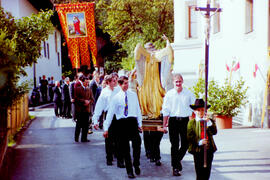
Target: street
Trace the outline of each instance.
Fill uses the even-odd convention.
[[[13,149],[14,161],[13,166],[9,167],[14,171],[10,176],[12,180],[87,180],[91,179],[106,180],[110,179],[114,180],[127,179],[126,169],[117,168],[115,159],[113,166],[106,166],[104,140],[101,129],[88,136],[90,142],[86,143],[78,143],[74,142],[74,129],[75,123],[70,119],[64,119],[55,117],[52,107],[31,110],[29,114],[37,116],[36,118],[22,135],[20,142]],[[269,142],[270,133],[270,129],[248,128],[238,128],[219,130],[217,135],[214,137],[218,150],[215,154],[212,170],[211,180],[237,180],[241,179],[250,180],[259,179],[257,180],[270,179],[270,146]],[[196,179],[193,161],[193,158],[188,152],[182,162],[183,167],[182,176],[178,177],[172,176],[172,171],[170,163],[170,144],[168,134],[165,134],[161,142],[161,158],[162,165],[159,167],[149,161],[145,156],[143,141],[141,148],[141,175],[135,177],[138,179],[173,179],[192,180]]]

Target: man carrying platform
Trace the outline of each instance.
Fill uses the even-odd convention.
[[[171,69],[173,62],[173,50],[167,37],[163,35],[163,39],[167,41],[166,47],[158,51],[153,44],[149,42],[145,44],[144,49],[139,43],[135,49],[135,56],[136,72],[138,84],[138,96],[141,109],[144,120],[143,121],[143,132],[145,149],[147,158],[150,158],[150,162],[155,162],[156,166],[161,166],[160,158],[161,160],[160,151],[160,142],[163,136],[162,123],[162,117],[161,110],[163,101],[166,91],[173,87],[171,76]]]

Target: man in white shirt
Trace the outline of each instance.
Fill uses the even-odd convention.
[[[109,135],[108,130],[113,119],[113,116],[116,115],[116,121],[115,121],[117,136],[119,143],[120,149],[119,147],[120,152],[124,157],[126,168],[127,173],[129,178],[135,178],[132,165],[134,166],[135,172],[138,176],[140,173],[140,164],[141,142],[141,138],[139,132],[143,131],[142,130],[142,117],[138,99],[137,95],[133,92],[128,89],[128,77],[124,76],[121,76],[118,81],[119,85],[121,89],[112,99],[110,103],[106,119],[103,125],[104,129],[104,136],[106,139]],[[132,141],[133,153],[133,164],[131,160],[129,141]]]
[[[116,94],[115,87],[117,83],[116,79],[111,75],[109,75],[106,79],[107,86],[103,89],[97,101],[92,119],[93,120],[95,129],[98,129],[100,117],[103,116],[103,112],[104,112],[106,117],[106,115],[109,107],[110,100],[111,101],[113,96]],[[105,145],[106,155],[107,165],[114,165],[112,164],[113,158],[113,154],[116,153],[117,159],[117,166],[120,168],[124,168],[123,157],[118,153],[116,144],[117,144],[115,136],[115,127],[114,123],[114,119],[113,122],[110,126],[108,132],[109,130],[109,136],[105,140]]]
[[[163,118],[163,122],[164,132],[167,133],[167,127],[169,127],[169,136],[171,144],[171,164],[173,168],[173,176],[181,176],[180,171],[182,170],[182,166],[181,161],[186,153],[188,148],[187,135],[187,126],[190,116],[192,116],[192,110],[189,106],[195,103],[195,96],[192,92],[187,89],[182,87],[183,79],[181,74],[174,74],[173,77],[174,84],[174,88],[168,91],[165,95],[162,108]],[[181,139],[181,146],[179,149],[179,140],[180,142],[179,136]]]

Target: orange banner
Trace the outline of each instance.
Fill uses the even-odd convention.
[[[67,44],[69,54],[73,68],[79,68],[83,65],[90,67],[91,63],[95,66],[96,64],[97,51],[96,36],[95,28],[94,11],[94,3],[71,3],[67,4],[57,4],[55,5],[60,21]],[[92,58],[92,62],[91,61]]]

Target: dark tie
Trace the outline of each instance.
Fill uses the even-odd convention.
[[[127,116],[128,114],[128,103],[127,92],[125,92],[125,104],[124,115]]]

